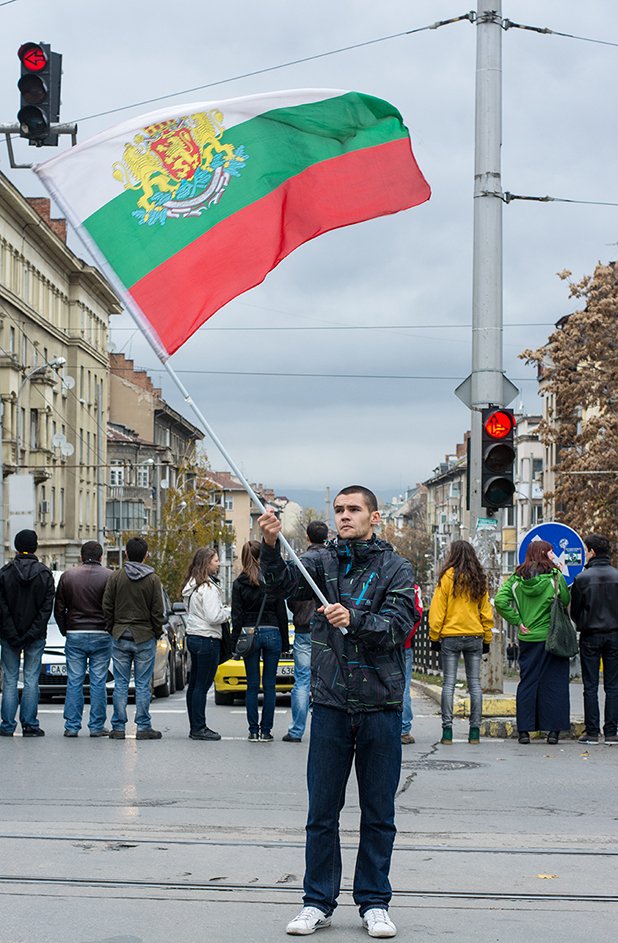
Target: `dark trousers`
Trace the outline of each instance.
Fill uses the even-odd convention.
[[[252,653],[244,659],[247,681],[246,708],[249,732],[256,733],[270,734],[273,726],[276,697],[276,677],[281,647],[281,635],[278,627],[263,625],[255,629],[255,641]],[[263,697],[261,721],[258,714],[258,695],[260,684],[260,669]]]
[[[389,877],[390,864],[395,834],[395,797],[401,770],[401,711],[388,710],[349,714],[344,711],[316,704],[313,709],[307,771],[309,805],[306,829],[306,868],[304,882],[304,905],[317,907],[329,916],[336,906],[341,882],[342,867],[339,828],[340,813],[344,805],[346,787],[354,761],[358,785],[361,816],[359,845],[353,883],[353,896],[361,914],[373,907],[388,909],[392,893]]]
[[[586,732],[591,735],[598,735],[600,731],[600,718],[598,693],[601,658],[603,662],[603,682],[605,694],[605,703],[603,732],[607,736],[615,736],[617,732],[618,716],[618,630],[608,632],[582,633],[580,637],[580,656],[584,694],[584,713]]]
[[[191,732],[196,732],[206,727],[206,700],[208,691],[212,685],[219,664],[220,644],[219,639],[189,634],[187,638],[187,647],[191,657],[190,673],[186,696],[187,708]]]
[[[552,655],[545,650],[545,642],[526,642],[522,641],[520,645],[519,662],[521,679],[517,689],[516,701],[517,727],[519,731],[561,731],[570,729],[570,709],[569,686],[570,660]]]

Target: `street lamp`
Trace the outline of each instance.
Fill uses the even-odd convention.
[[[27,382],[35,377],[44,375],[46,371],[50,368],[55,371],[66,365],[66,359],[62,357],[56,357],[50,361],[34,368],[25,375],[20,385],[15,400],[16,414],[15,465],[16,473],[19,469],[20,463],[20,444],[22,437],[23,431],[21,427],[21,411],[19,407],[19,399]]]

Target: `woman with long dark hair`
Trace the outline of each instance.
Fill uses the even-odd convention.
[[[550,624],[551,609],[554,596],[557,592],[565,606],[571,597],[562,573],[555,567],[555,558],[551,544],[541,539],[528,544],[525,560],[505,582],[495,596],[495,608],[509,623],[518,626],[520,681],[517,689],[516,702],[517,727],[520,743],[530,744],[530,731],[548,731],[547,743],[558,744],[560,731],[570,729],[569,676],[569,659],[556,656],[546,651],[545,644]]]
[[[250,741],[273,742],[272,732],[276,694],[276,676],[280,653],[289,648],[288,633],[288,618],[284,600],[269,596],[261,579],[259,560],[261,544],[255,540],[244,543],[241,554],[242,571],[232,586],[232,643],[234,647],[243,627],[255,627],[253,649],[244,659],[247,682],[246,707]],[[258,694],[260,687],[260,663],[262,663],[261,679],[263,694],[263,702],[261,720],[258,713]]]
[[[220,563],[217,551],[212,548],[200,548],[196,552],[186,574],[182,593],[187,613],[186,625],[187,647],[191,657],[190,674],[186,698],[190,727],[189,738],[196,740],[220,741],[221,735],[206,725],[206,699],[219,665],[223,624],[230,618],[230,608],[223,605],[217,579]]]
[[[480,681],[480,667],[483,650],[488,651],[492,639],[493,615],[488,595],[486,575],[471,544],[463,540],[456,540],[450,546],[448,554],[441,568],[429,613],[430,639],[434,648],[439,648],[442,656],[443,684],[441,703],[442,721],[442,744],[451,744],[453,737],[453,702],[459,656],[463,655],[470,700],[470,723],[468,743],[479,744],[482,713],[482,693]]]

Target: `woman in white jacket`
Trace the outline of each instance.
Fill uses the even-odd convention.
[[[212,684],[218,667],[222,634],[222,624],[230,618],[230,608],[223,605],[217,579],[220,563],[217,551],[210,548],[201,548],[196,552],[187,572],[182,593],[187,613],[187,646],[191,656],[191,665],[187,696],[187,707],[189,718],[191,739],[212,741],[221,739],[220,734],[207,727],[206,720],[206,700],[208,691]]]

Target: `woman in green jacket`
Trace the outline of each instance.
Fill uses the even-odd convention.
[[[530,743],[530,730],[548,730],[547,743],[558,744],[560,731],[570,729],[569,678],[569,659],[555,656],[544,650],[549,627],[552,602],[556,591],[565,605],[569,603],[570,593],[563,576],[555,566],[552,545],[545,541],[537,540],[529,544],[525,560],[505,582],[496,595],[494,603],[496,611],[511,624],[518,626],[520,681],[517,689],[516,704],[517,727],[520,743]]]

